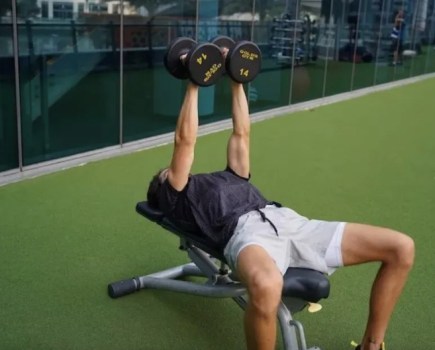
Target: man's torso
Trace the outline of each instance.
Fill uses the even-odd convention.
[[[268,202],[254,186],[246,179],[239,176],[229,169],[208,174],[199,174],[190,176],[188,183],[182,191],[175,191],[167,180],[161,190],[159,201],[161,210],[181,229],[203,234],[216,246],[222,250],[230,238],[240,216],[252,210],[263,208]]]

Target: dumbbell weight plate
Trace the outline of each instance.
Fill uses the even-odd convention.
[[[190,38],[184,37],[180,37],[173,40],[170,44],[166,53],[164,57],[164,63],[166,68],[169,72],[173,76],[178,79],[187,79],[189,76],[188,71],[183,63],[181,62],[180,57],[184,54],[188,53],[196,45],[196,41]]]
[[[255,43],[248,41],[240,41],[235,44],[228,54],[226,61],[226,69],[230,77],[235,81],[241,83],[246,83],[252,81],[258,74],[261,68],[261,52],[259,48]]]
[[[224,71],[224,60],[219,47],[210,43],[200,43],[190,50],[187,56],[185,65],[191,81],[200,86],[209,86],[215,84],[217,80],[221,77]]]
[[[235,41],[231,38],[227,36],[221,35],[214,37],[210,42],[216,45],[221,48],[226,48],[229,50],[235,45]]]
[[[221,35],[214,37],[210,42],[216,45],[222,50],[222,48],[227,48],[228,50],[228,52],[234,47],[235,43],[235,41],[231,38],[227,36]]]

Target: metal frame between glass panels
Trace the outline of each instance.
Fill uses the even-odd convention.
[[[20,85],[19,70],[18,34],[17,13],[16,0],[11,0],[12,15],[13,35],[13,52],[14,58],[15,80],[15,96],[16,112],[17,134],[17,138],[18,142],[17,146],[18,156],[18,162],[19,170],[23,172],[23,156],[22,143],[21,110]]]

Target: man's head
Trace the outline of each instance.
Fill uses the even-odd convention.
[[[157,209],[159,208],[158,197],[158,193],[160,188],[162,184],[166,179],[168,175],[168,172],[169,168],[165,168],[160,170],[155,174],[150,182],[147,193],[147,198],[148,204],[152,207]]]

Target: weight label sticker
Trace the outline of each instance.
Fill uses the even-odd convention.
[[[241,49],[239,52],[240,53],[242,58],[244,59],[251,60],[251,61],[255,60],[259,58],[258,54],[253,52],[250,52],[246,50]]]
[[[222,67],[222,64],[220,63],[218,64],[213,64],[209,69],[209,70],[204,73],[205,77],[203,81],[206,83],[210,79],[211,79],[213,75],[215,75],[218,70]]]

